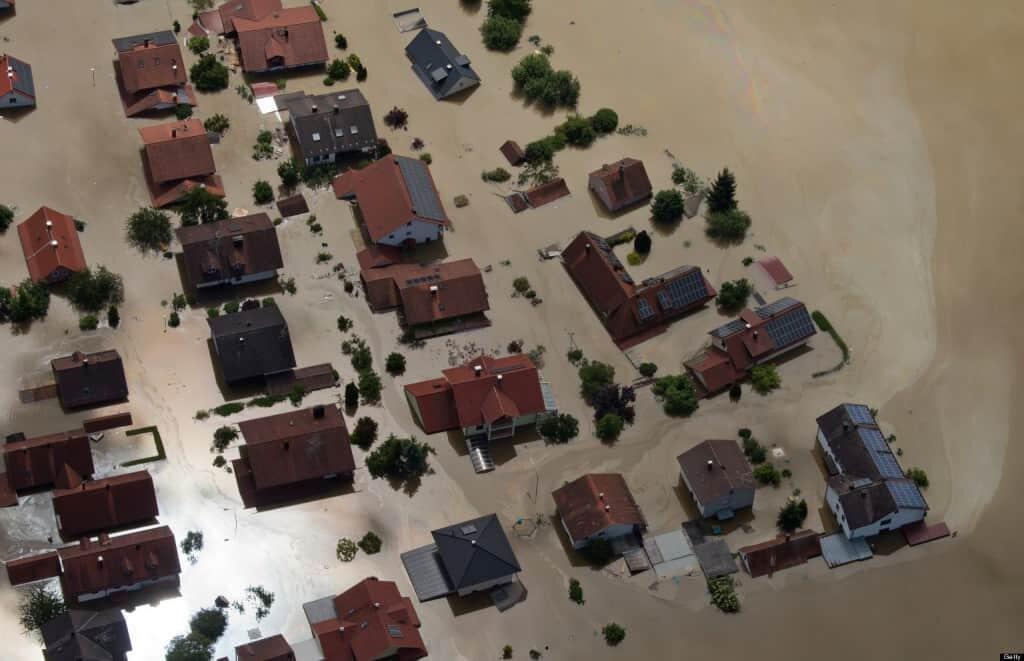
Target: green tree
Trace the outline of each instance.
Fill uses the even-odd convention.
[[[808,511],[806,502],[802,499],[798,499],[790,498],[785,505],[781,508],[777,518],[777,524],[780,530],[791,533],[799,528],[803,523],[806,518]]]
[[[358,405],[360,393],[357,385],[353,382],[346,383],[344,398],[346,408],[353,409],[357,407]]]
[[[528,279],[523,276],[518,276],[513,281],[513,287],[516,292],[523,294],[531,289],[530,283]]]
[[[608,413],[597,420],[595,433],[600,440],[608,442],[614,441],[618,439],[624,427],[624,421],[619,415],[612,413]]]
[[[200,55],[209,49],[210,45],[209,37],[201,35],[202,36],[194,36],[189,38],[187,44],[190,51],[197,55]]]
[[[101,265],[94,270],[90,268],[72,274],[65,284],[65,292],[72,305],[77,309],[90,312],[96,312],[123,301],[124,291],[122,278]]]
[[[187,191],[178,205],[177,210],[180,215],[182,224],[188,226],[213,222],[229,218],[227,202],[224,198],[214,194],[202,186],[194,186]]]
[[[0,204],[0,234],[4,234],[13,222],[14,217],[14,213],[12,209],[6,205]]]
[[[334,35],[334,41],[337,48],[343,50],[347,49],[348,43],[346,38],[342,33],[338,33]]]
[[[680,220],[684,212],[684,203],[683,198],[679,191],[674,189],[659,191],[655,196],[651,206],[651,213],[654,220],[663,223],[672,223]]]
[[[171,242],[172,238],[170,216],[165,212],[149,207],[143,207],[132,214],[127,221],[127,239],[130,244],[142,251],[161,251]]]
[[[689,377],[685,375],[670,375],[656,379],[652,392],[661,400],[664,412],[669,416],[687,417],[697,410],[699,404],[693,384]]]
[[[482,172],[481,177],[483,181],[492,182],[498,182],[498,183],[507,181],[511,178],[511,174],[504,168],[499,167],[492,170]]]
[[[232,442],[237,440],[239,433],[236,429],[230,426],[221,426],[214,432],[212,449],[219,453],[227,449]]]
[[[753,477],[759,482],[763,484],[770,484],[777,487],[781,481],[781,473],[770,463],[763,463],[753,468]]]
[[[550,416],[544,419],[539,426],[539,432],[541,436],[551,442],[558,443],[565,443],[573,439],[578,435],[579,425],[578,421],[573,415],[562,413],[556,415]]]
[[[532,11],[531,0],[488,0],[488,16],[499,16],[508,18],[521,23],[524,22]]]
[[[43,587],[36,587],[22,597],[18,604],[19,621],[25,633],[37,632],[46,623],[65,612],[67,608],[61,596]]]
[[[269,182],[262,180],[257,180],[253,185],[252,189],[254,201],[257,204],[269,204],[274,198],[273,190]]]
[[[766,395],[781,386],[781,378],[775,366],[771,364],[762,364],[754,367],[750,373],[751,385],[756,392],[761,395]]]
[[[546,79],[553,74],[553,70],[551,66],[550,61],[545,55],[537,53],[532,53],[521,59],[512,69],[511,75],[516,86],[523,89],[530,80]]]
[[[532,164],[539,164],[549,162],[553,159],[556,150],[551,142],[547,140],[539,140],[527,144],[524,153],[526,162]]]
[[[336,58],[331,61],[327,68],[327,74],[332,80],[339,81],[347,80],[351,71],[351,67],[346,61]]]
[[[906,477],[914,481],[917,486],[922,489],[929,487],[929,479],[924,469],[914,467],[909,469],[905,473]]]
[[[709,238],[721,243],[730,244],[740,243],[745,239],[746,233],[751,225],[751,219],[744,211],[737,209],[725,212],[709,214],[706,219],[706,225],[705,232]]]
[[[348,55],[346,61],[352,70],[354,70],[358,72],[364,68],[364,67],[358,55],[354,53]]]
[[[400,375],[404,373],[406,369],[406,359],[401,353],[393,352],[386,357],[385,368],[388,373],[392,375]]]
[[[223,134],[230,126],[230,121],[228,117],[219,113],[217,113],[204,120],[204,128],[209,132]]]
[[[288,189],[292,189],[296,187],[300,181],[301,177],[301,166],[296,160],[290,159],[279,164],[277,170],[280,179],[283,186]]]
[[[381,550],[382,544],[381,538],[372,531],[368,531],[358,543],[359,548],[369,555],[376,554]]]
[[[584,148],[590,146],[596,138],[597,134],[589,120],[577,114],[569,116],[562,124],[557,127],[556,132],[564,135],[567,143],[574,146]]]
[[[656,373],[658,368],[656,364],[650,362],[641,363],[638,367],[638,370],[643,377],[649,378],[653,377]]]
[[[584,604],[584,600],[583,591],[580,582],[576,578],[570,579],[569,590],[569,596],[570,600],[577,604],[581,605]]]
[[[79,320],[79,329],[83,331],[90,331],[98,329],[99,320],[97,316],[92,314],[83,315]]]
[[[610,384],[614,383],[615,368],[599,361],[592,361],[580,367],[578,373],[581,383],[581,394],[586,401],[591,402],[593,398],[601,389]]]
[[[717,295],[716,302],[723,312],[730,313],[734,313],[746,306],[749,297],[753,292],[753,288],[749,281],[745,279],[738,279],[740,280],[723,282]]]
[[[207,53],[202,55],[199,61],[192,65],[190,69],[190,77],[196,89],[205,92],[217,91],[227,88],[229,80],[229,73],[227,68],[218,61],[215,55]]]
[[[606,565],[614,556],[613,550],[610,543],[607,539],[599,538],[595,538],[589,542],[580,550],[581,554],[592,564],[597,565]]]
[[[707,580],[707,585],[713,604],[725,613],[737,613],[740,609],[740,605],[739,600],[735,592],[733,580],[731,576],[722,576]]]
[[[9,319],[12,323],[20,324],[46,317],[50,301],[50,294],[48,289],[43,285],[26,278],[17,287],[13,295],[6,293],[0,297],[0,320]]]
[[[652,240],[649,234],[645,229],[635,235],[633,245],[636,252],[641,255],[648,255],[652,246]]]
[[[550,106],[574,107],[577,105],[581,87],[578,79],[568,70],[558,70],[549,77],[539,97],[543,104]]]
[[[602,628],[602,634],[606,642],[610,646],[616,646],[624,640],[626,634],[625,629],[616,623],[612,622]]]
[[[485,20],[480,29],[485,46],[490,50],[505,52],[513,50],[520,40],[523,27],[521,23],[512,19],[501,16],[490,16]]]
[[[712,184],[707,197],[707,206],[709,213],[713,214],[729,212],[737,209],[737,202],[735,197],[736,189],[736,184],[735,177],[728,168],[724,168],[718,175]]]
[[[193,108],[190,104],[180,103],[175,106],[175,116],[177,120],[184,120],[190,118],[193,114]]]
[[[374,403],[379,402],[382,388],[382,384],[379,375],[375,372],[371,370],[365,370],[360,373],[358,380],[358,387],[363,401],[367,403]]]
[[[120,321],[120,317],[118,308],[116,305],[112,305],[108,308],[107,317],[108,325],[112,328],[118,328]]]
[[[613,132],[618,128],[619,120],[617,113],[613,110],[609,108],[601,108],[590,118],[590,122],[595,131],[600,134],[608,134]]]
[[[227,614],[221,609],[217,608],[205,608],[196,612],[190,620],[190,628],[192,632],[200,635],[211,642],[217,641],[223,634],[227,628],[228,620]]]
[[[371,418],[365,416],[358,419],[351,435],[351,439],[353,443],[365,451],[369,449],[376,440],[378,433],[378,423]]]
[[[173,638],[166,648],[165,661],[211,661],[213,657],[213,644],[200,634],[190,633],[186,635],[180,635]]]
[[[371,476],[375,478],[385,477],[401,481],[412,479],[422,476],[429,468],[429,457],[434,451],[430,445],[424,442],[418,442],[414,437],[402,438],[392,435],[366,457],[366,466]]]

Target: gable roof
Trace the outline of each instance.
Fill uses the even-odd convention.
[[[764,270],[777,286],[787,283],[793,280],[793,276],[778,257],[774,256],[768,256],[758,260],[757,264]]]
[[[296,364],[287,324],[276,306],[268,306],[207,319],[216,347],[218,359],[224,378],[230,382],[261,376],[293,368]]]
[[[121,661],[126,658],[126,653],[132,650],[128,629],[121,610],[114,608],[101,611],[91,611],[71,609],[43,624],[40,631],[45,647],[43,651],[45,661]]]
[[[311,4],[295,7],[278,9],[256,20],[235,15],[232,22],[237,34],[243,69],[247,72],[261,72],[281,67],[290,68],[327,62],[328,57],[327,48],[320,19]]]
[[[18,233],[30,277],[36,282],[51,281],[65,277],[71,273],[85,270],[86,264],[83,249],[72,217],[48,207],[42,206],[18,226]]]
[[[291,646],[281,634],[272,636],[243,644],[235,647],[236,661],[294,661],[295,655]]]
[[[63,407],[71,409],[124,400],[128,397],[128,390],[121,358],[116,350],[107,350],[87,354],[77,351],[67,356],[56,358],[50,362],[55,377],[59,398]]]
[[[808,560],[821,554],[819,534],[812,530],[800,530],[791,534],[779,535],[774,539],[738,549],[738,553],[751,577],[757,577],[802,564]]]
[[[34,80],[31,66],[25,62],[5,53],[0,59],[0,97],[14,92],[35,100],[35,91]]]
[[[85,533],[115,529],[130,524],[153,520],[159,513],[152,477],[147,471],[143,470],[92,481],[72,483],[54,491],[53,506],[62,535],[67,537],[78,536]]]
[[[370,106],[363,94],[357,88],[318,95],[302,95],[288,100],[286,104],[292,128],[303,156],[307,158],[375,148],[378,140]]]
[[[588,178],[592,181],[597,180],[602,183],[611,203],[610,211],[618,210],[642,197],[651,195],[652,186],[642,161],[627,157],[611,164],[604,164],[601,168],[590,173]]]
[[[275,226],[265,212],[209,223],[182,227],[176,230],[177,237],[183,248],[184,270],[188,281],[195,285],[279,269],[284,266]]]
[[[277,10],[282,10],[282,0],[229,0],[217,8],[215,12],[219,20],[219,25],[214,25],[209,29],[220,28],[215,32],[229,34],[235,31],[233,20],[235,16],[251,20],[257,20]]]
[[[5,444],[2,449],[7,478],[10,485],[15,490],[28,489],[57,483],[65,466],[69,466],[80,476],[90,476],[94,471],[94,467],[88,435],[81,429],[49,434]]]
[[[250,465],[256,489],[265,489],[341,473],[351,473],[355,466],[348,433],[343,417],[335,405],[320,405],[312,407],[239,422],[239,428],[245,441],[241,457]]]
[[[702,504],[724,497],[739,489],[755,489],[755,484],[751,468],[738,443],[733,440],[705,440],[678,456],[677,461],[695,498]]]
[[[407,57],[411,60],[413,69],[436,98],[441,99],[470,85],[480,84],[480,77],[471,67],[469,59],[455,48],[444,33],[425,27],[412,40],[405,49]]]
[[[162,526],[112,537],[101,535],[97,541],[84,539],[77,545],[58,549],[63,571],[61,578],[65,598],[76,599],[79,595],[126,587],[142,582],[179,575],[181,569],[174,536],[169,527]]]
[[[199,119],[191,118],[184,120],[144,127],[139,129],[144,145],[145,160],[149,178],[156,183],[165,183],[184,179],[205,177],[213,174],[216,170],[208,138],[202,123]]]
[[[175,87],[184,85],[188,80],[179,45],[171,31],[161,31],[114,39],[113,44],[117,52],[121,80],[124,90],[130,94],[162,87]]]
[[[333,186],[337,198],[356,198],[370,237],[375,242],[384,238],[399,228],[414,220],[447,226],[448,220],[428,166],[418,159],[394,155],[389,155],[360,170],[350,170],[334,179]]]
[[[377,310],[402,306],[406,325],[414,326],[483,312],[489,309],[488,296],[481,271],[471,258],[428,265],[401,263],[387,263],[386,252],[366,248],[357,255],[361,264],[365,264],[360,273],[370,307]],[[374,267],[375,258],[383,260],[384,266]]]
[[[622,475],[618,473],[590,473],[564,485],[551,493],[559,513],[573,541],[586,539],[612,526],[621,525],[645,527],[646,521]]]
[[[521,570],[504,531],[496,515],[490,514],[451,526],[435,530],[432,534],[445,570],[456,590],[513,575]]]

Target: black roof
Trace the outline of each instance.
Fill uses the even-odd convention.
[[[456,590],[516,574],[521,569],[496,514],[488,515],[436,530],[432,534],[444,567]]]
[[[107,350],[87,355],[77,351],[72,355],[54,359],[51,363],[61,404],[68,409],[81,408],[105,403],[125,400],[129,395],[121,356],[114,350]]]
[[[129,633],[121,610],[116,608],[97,612],[80,610],[70,610],[58,616],[42,626],[41,631],[45,647],[43,653],[46,661],[123,661],[127,658],[126,653],[132,649]]]
[[[357,151],[374,147],[378,141],[370,105],[359,90],[351,89],[319,95],[305,95],[287,99],[285,106],[289,112],[293,130],[302,154],[306,157]]]
[[[172,31],[166,30],[164,31],[154,32],[118,38],[112,40],[114,46],[118,53],[129,51],[140,45],[150,42],[155,46],[162,46],[177,43]]]
[[[231,382],[258,377],[294,368],[296,364],[287,324],[278,309],[274,305],[211,318],[208,321],[225,381]]]
[[[411,60],[413,69],[436,98],[441,99],[469,86],[479,84],[481,80],[470,64],[469,59],[455,48],[444,33],[426,27],[416,35],[406,48],[406,55]]]

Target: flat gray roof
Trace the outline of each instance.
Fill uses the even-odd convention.
[[[442,565],[441,559],[436,545],[430,544],[401,554],[401,559],[403,564],[420,602],[436,599],[452,594],[455,590]]]

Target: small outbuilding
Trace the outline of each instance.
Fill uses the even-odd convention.
[[[500,151],[505,157],[510,165],[514,166],[518,166],[525,162],[525,153],[523,149],[516,141],[508,140],[500,146]]]
[[[589,174],[589,187],[594,193],[608,212],[613,213],[639,203],[650,198],[652,194],[652,185],[642,161],[628,157],[611,164],[606,164]]]
[[[811,530],[802,530],[789,534],[779,535],[774,539],[761,543],[740,548],[738,554],[743,567],[751,577],[770,575],[777,571],[804,564],[810,559],[821,555],[820,535],[816,532]]]
[[[753,506],[755,486],[752,470],[739,444],[733,440],[705,440],[677,457],[682,480],[703,518],[714,517],[720,520],[732,518],[738,510]]]
[[[777,289],[782,289],[788,287],[793,280],[793,276],[779,258],[775,256],[768,256],[759,259],[756,263],[760,270],[773,285]]]
[[[84,271],[87,267],[80,240],[73,217],[48,207],[42,206],[18,226],[18,233],[30,277],[34,282],[52,284],[65,280],[74,273]]]

